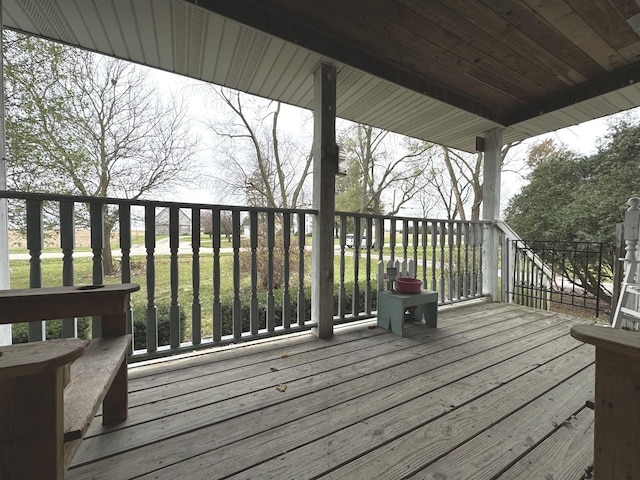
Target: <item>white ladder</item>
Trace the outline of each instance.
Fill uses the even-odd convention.
[[[640,329],[640,283],[623,283],[612,321],[612,328],[624,328],[632,330],[636,330]]]
[[[640,197],[633,197],[628,200],[629,208],[625,213],[624,226],[624,237],[626,254],[624,260],[625,271],[620,293],[613,317],[611,326],[614,328],[626,328],[632,330],[640,329],[640,282],[640,277],[639,272],[640,262],[638,258],[638,246],[640,238]],[[630,318],[630,322],[626,321]]]

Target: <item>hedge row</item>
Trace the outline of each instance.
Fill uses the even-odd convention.
[[[170,344],[170,304],[157,304],[158,336],[158,344],[161,346]],[[134,340],[135,350],[146,349],[146,321],[143,307],[135,311],[133,328]],[[222,299],[222,336],[232,335],[233,309],[233,298]],[[241,295],[241,307],[242,331],[250,331],[250,320],[251,316],[250,305],[251,295]],[[12,335],[14,343],[26,343],[28,338],[28,327],[27,323],[13,324]],[[51,339],[62,338],[62,320],[46,321],[46,338]],[[266,294],[259,296],[258,313],[259,322],[258,329],[266,329],[266,315],[267,309]],[[77,325],[79,338],[91,338],[91,318],[79,318]],[[282,291],[277,291],[274,308],[276,325],[282,325]],[[353,296],[353,286],[348,284],[345,288],[345,312],[352,312]],[[292,292],[291,297],[290,317],[292,323],[297,322],[297,292]],[[305,292],[305,303],[306,321],[310,321],[311,309],[311,292],[309,288]],[[180,305],[180,330],[183,340],[187,320],[184,306]],[[358,311],[364,311],[365,293],[363,289],[359,292]],[[338,315],[338,296],[337,293],[334,297],[334,315]],[[372,296],[372,310],[376,309],[376,295]]]

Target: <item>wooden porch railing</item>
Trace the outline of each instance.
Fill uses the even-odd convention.
[[[141,284],[141,292],[132,296],[128,325],[133,334],[132,359],[141,359],[172,354],[201,347],[241,341],[309,329],[315,325],[311,318],[310,298],[311,272],[309,255],[311,224],[316,211],[308,209],[273,209],[186,203],[38,194],[17,192],[0,192],[0,198],[9,198],[10,230],[20,233],[26,241],[26,252],[12,251],[11,288],[36,288],[47,286],[135,282]],[[441,304],[471,300],[482,296],[482,223],[338,213],[336,217],[336,265],[334,276],[335,303],[334,322],[346,322],[373,317],[376,310],[377,264],[391,260],[413,261],[418,275],[427,287],[438,291]],[[82,336],[87,320],[68,318],[61,321],[61,337]],[[48,339],[47,322],[35,322],[29,326],[28,341]],[[81,231],[89,231],[89,248],[77,247],[76,236]],[[105,244],[105,226],[115,221],[110,242],[113,252]],[[97,336],[100,328],[99,318],[92,318],[88,330]],[[60,244],[44,245],[45,233],[57,235]],[[117,267],[113,275],[104,275],[111,255]],[[357,239],[352,249],[346,246],[346,233],[353,233]],[[28,279],[18,274],[28,261]],[[360,240],[363,233],[369,241],[362,246]]]

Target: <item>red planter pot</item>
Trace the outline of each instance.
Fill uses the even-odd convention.
[[[398,277],[395,282],[396,291],[400,293],[411,294],[420,293],[421,291],[422,281],[414,278]]]

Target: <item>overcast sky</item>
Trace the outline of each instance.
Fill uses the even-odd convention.
[[[595,154],[598,140],[604,136],[613,116],[594,120],[537,137],[528,140],[514,152],[515,156],[524,159],[531,144],[544,139],[550,138],[566,146],[573,151],[586,155]],[[204,89],[195,86],[200,82],[177,75],[152,69],[151,77],[158,85],[159,89],[168,94],[174,93],[182,94],[189,99],[189,106],[192,119],[202,119],[207,117]],[[523,183],[521,175],[510,172],[504,172],[502,180],[502,209],[506,206],[510,197],[519,191]],[[308,114],[297,108],[284,105],[281,113],[282,125],[292,132],[298,131],[303,117]],[[200,189],[189,189],[188,193],[189,201],[196,202],[214,203],[221,202],[209,188]],[[182,191],[179,196],[184,198]],[[203,126],[202,133],[206,132]]]

